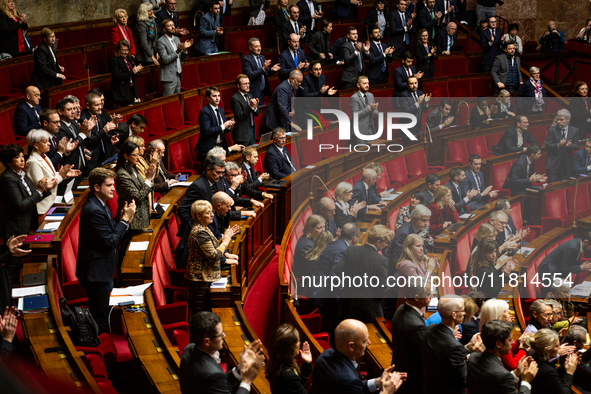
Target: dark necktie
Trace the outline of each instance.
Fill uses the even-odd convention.
[[[101,144],[102,152],[105,153],[105,149],[103,140],[101,139],[99,134],[100,132],[100,120],[97,116],[97,124],[96,126],[97,136],[99,136],[99,139]]]
[[[285,159],[289,164],[293,172],[297,171],[297,170],[292,162],[289,157],[287,153],[283,149],[280,151],[283,156]]]
[[[366,204],[369,205],[371,205],[370,200],[370,189],[372,188],[368,187],[367,190]]]
[[[563,128],[561,132],[562,134],[562,138],[566,139],[567,135],[566,128],[564,130]]]
[[[84,150],[80,144],[78,147],[80,154],[80,158],[79,169],[81,169],[81,166],[85,166],[86,165],[84,153]],[[72,135],[74,140],[77,139],[77,135],[74,129],[73,124],[70,124],[69,129]]]
[[[215,182],[211,184],[212,195],[218,192],[218,188],[216,183]]]
[[[591,164],[591,155],[589,155],[588,157],[587,155],[586,164],[588,166],[590,166]]]
[[[261,91],[263,91],[265,87],[265,75],[264,71],[261,75]],[[262,62],[259,56],[255,56],[255,58],[259,67],[259,68],[263,69]]]
[[[383,56],[384,54],[384,60],[382,64],[382,72],[385,72],[387,67],[386,64],[385,55],[383,50],[382,45],[379,41],[376,45],[380,51]]]
[[[253,183],[256,182],[256,173],[254,169],[254,167],[250,166],[250,175]]]
[[[479,190],[481,190],[480,185],[479,176],[478,174],[474,174],[475,179],[477,188]]]
[[[369,105],[369,101],[367,95],[362,96],[364,97],[365,104],[368,105]]]

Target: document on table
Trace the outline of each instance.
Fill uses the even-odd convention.
[[[12,298],[18,298],[33,295],[42,294],[46,294],[47,292],[47,285],[41,285],[37,286],[25,287],[17,288],[13,288],[12,291]]]
[[[173,184],[172,186],[175,187],[187,187],[191,185],[192,183],[193,182],[186,181],[184,182],[178,182]]]
[[[132,301],[135,305],[144,304],[144,297],[143,295],[146,289],[152,285],[151,283],[144,284],[135,286],[131,286],[124,288],[114,288],[111,292],[109,303],[110,306],[118,305],[119,303]]]
[[[149,245],[149,241],[143,241],[139,242],[130,242],[128,251],[145,251],[147,250]]]
[[[57,230],[59,228],[60,224],[59,222],[55,222],[51,223],[46,223],[44,227],[45,230]]]

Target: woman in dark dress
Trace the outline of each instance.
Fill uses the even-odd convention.
[[[135,82],[135,78],[139,76],[144,67],[140,64],[137,64],[135,58],[130,58],[130,45],[126,40],[120,40],[115,47],[115,55],[109,60],[108,64],[111,75],[111,81],[107,97],[113,104],[114,109],[131,104],[135,102],[139,102],[139,95]]]
[[[282,39],[282,34],[281,27],[283,23],[289,19],[288,0],[279,0],[276,7],[273,12],[273,16],[275,28],[279,42],[278,43],[280,48],[284,48],[285,44]]]
[[[488,126],[490,122],[491,111],[488,105],[487,97],[483,96],[479,96],[477,99],[477,105],[472,108],[469,121],[471,126],[471,130],[483,128]]]
[[[24,31],[28,30],[27,15],[19,13],[16,9],[14,0],[0,0],[0,34],[2,38],[0,41],[0,53],[6,53],[14,57],[12,58],[24,55],[27,53],[27,46],[23,34]]]
[[[545,102],[544,99],[546,95],[545,94],[544,84],[540,77],[540,70],[536,67],[531,67],[529,70],[531,77],[522,84],[515,94],[516,100],[517,113],[529,116],[539,114],[543,112]]]
[[[417,60],[416,67],[418,72],[422,71],[424,73],[423,78],[432,78],[435,71],[435,66],[434,62],[438,57],[435,46],[434,46],[429,43],[429,32],[425,29],[421,29],[417,35],[418,41],[415,47],[415,55]]]
[[[578,81],[575,86],[575,92],[574,96],[571,100],[568,108],[571,113],[571,125],[579,129],[581,139],[586,138],[586,133],[591,133],[591,122],[588,120],[591,119],[591,100],[588,100],[588,93],[589,89],[587,83],[582,81]]]
[[[494,240],[484,239],[479,244],[473,257],[474,275],[479,278],[485,277],[487,279],[479,285],[478,290],[484,293],[487,298],[496,298],[503,286],[502,276],[504,275],[502,266],[498,269],[496,268],[499,258],[501,257],[497,243]]]
[[[315,240],[321,232],[325,230],[326,221],[321,215],[311,215],[306,221],[304,232],[299,238],[296,245],[293,258],[292,271],[296,279],[301,279],[302,276],[311,275],[311,266],[309,261],[305,257],[308,252],[313,246]]]
[[[283,324],[276,329],[272,334],[268,348],[269,358],[266,368],[266,374],[271,386],[271,392],[274,394],[307,394],[306,386],[306,382],[312,370],[312,356],[308,342],[304,342],[300,347],[300,340],[298,330],[293,326],[289,324]],[[300,367],[296,359],[299,354],[304,364]]]

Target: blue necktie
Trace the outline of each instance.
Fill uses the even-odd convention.
[[[385,58],[386,58],[384,53],[383,48],[381,43],[377,43],[376,45],[380,50],[382,54],[383,56],[384,54],[384,60],[382,66],[382,72],[385,72],[386,70],[386,62]]]
[[[359,68],[359,72],[362,73],[362,63],[363,65],[362,61],[361,52],[359,52],[358,55]]]
[[[263,74],[261,76],[261,91],[264,90],[265,86],[265,76],[264,71]],[[255,58],[260,69],[261,67],[262,69],[262,65],[259,56],[255,56]]]
[[[408,32],[405,32],[405,44],[407,45],[411,44],[410,43]],[[405,13],[402,13],[402,17],[403,27],[404,29],[406,26],[406,20]]]
[[[297,48],[294,52],[294,60],[296,68],[297,70],[298,66],[297,50]]]

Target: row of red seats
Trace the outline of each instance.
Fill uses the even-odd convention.
[[[576,218],[579,219],[591,215],[591,182],[587,182],[578,184],[578,189],[575,185],[546,193],[543,200],[541,216],[542,216],[541,223],[545,232],[549,231],[557,227],[570,227],[573,223],[575,212],[575,189],[576,191]]]

